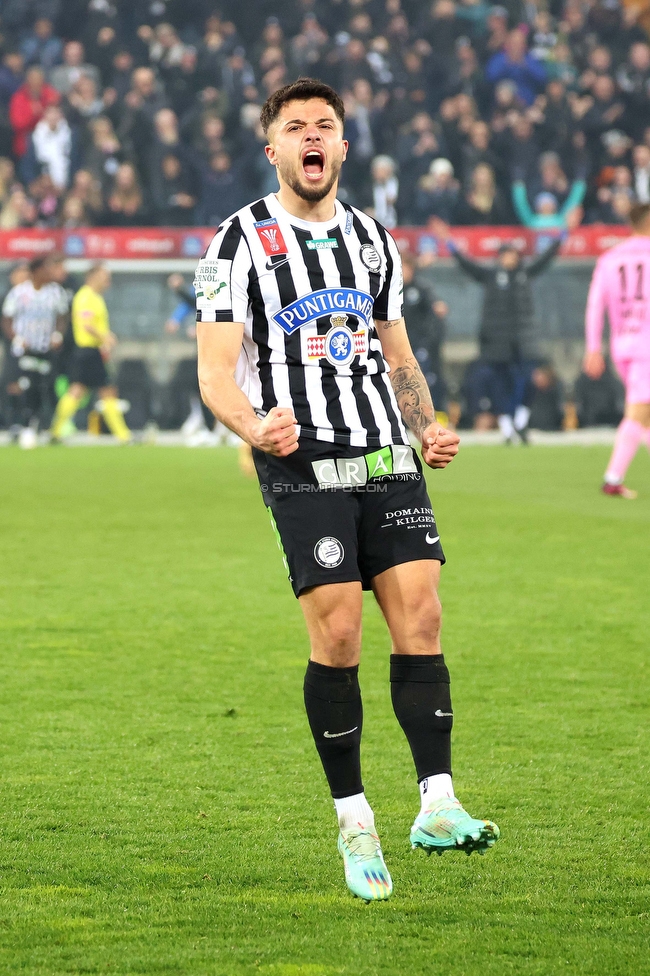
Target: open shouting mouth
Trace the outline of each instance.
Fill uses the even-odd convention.
[[[311,181],[316,181],[322,178],[324,172],[325,162],[325,156],[322,150],[314,148],[306,148],[302,154],[302,161],[303,171],[306,178]]]

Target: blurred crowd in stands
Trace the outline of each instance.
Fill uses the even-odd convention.
[[[650,201],[650,43],[636,8],[612,0],[507,0],[496,6],[480,0],[226,0],[4,0],[0,6],[0,229],[36,226],[53,227],[217,224],[237,207],[276,188],[275,174],[264,156],[265,139],[259,123],[259,108],[270,92],[301,75],[320,77],[343,93],[348,114],[346,133],[350,146],[341,194],[350,202],[373,213],[387,225],[426,225],[432,216],[459,225],[523,224],[534,227],[561,226],[568,209],[581,203],[585,222],[625,223],[633,201]]]

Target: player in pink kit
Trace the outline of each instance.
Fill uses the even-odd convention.
[[[614,448],[606,472],[602,489],[604,493],[632,499],[638,495],[624,485],[625,474],[640,444],[644,442],[650,451],[650,204],[634,204],[630,216],[634,234],[630,238],[603,254],[597,262],[591,282],[586,311],[586,352],[583,370],[593,379],[598,379],[606,368],[601,346],[605,310],[609,318],[611,358],[624,383],[626,391],[625,415],[617,431]]]

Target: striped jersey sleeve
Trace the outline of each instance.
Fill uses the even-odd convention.
[[[391,234],[380,225],[377,224],[386,258],[386,277],[381,290],[374,301],[373,318],[380,321],[390,321],[401,318],[404,313],[403,290],[403,278],[401,257],[395,241]]]
[[[221,226],[209,246],[204,257],[200,260],[195,273],[194,286],[196,298],[197,322],[231,322],[246,323],[249,303],[248,288],[249,274],[252,262],[249,248],[242,231],[239,219],[236,215]]]

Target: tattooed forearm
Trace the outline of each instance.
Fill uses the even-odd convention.
[[[392,320],[380,322],[376,324],[380,325],[383,330],[386,330],[394,327],[400,325],[403,320],[401,318],[399,319]]]
[[[426,427],[435,421],[435,413],[428,386],[423,374],[415,357],[408,357],[403,364],[391,370],[389,375],[398,405],[403,419],[407,425],[417,436],[421,436]]]

